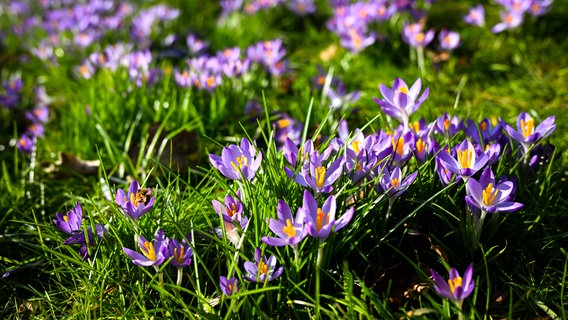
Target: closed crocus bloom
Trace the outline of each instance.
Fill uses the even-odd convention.
[[[534,118],[525,112],[519,114],[517,121],[517,131],[509,125],[505,123],[505,129],[511,138],[521,144],[523,148],[523,154],[527,152],[531,146],[535,144],[542,139],[550,135],[556,129],[555,116],[550,116],[543,121],[536,127]]]
[[[82,219],[82,209],[80,203],[77,202],[76,206],[71,210],[65,214],[56,213],[56,219],[52,221],[60,230],[68,234],[71,234],[77,231],[81,231]]]
[[[248,139],[244,138],[241,141],[240,146],[233,145],[223,148],[221,157],[215,154],[210,154],[210,161],[212,165],[228,178],[235,180],[242,180],[240,179],[250,180],[255,177],[256,172],[259,168],[262,160],[262,154],[252,145]]]
[[[431,274],[434,280],[434,288],[437,293],[446,298],[455,302],[461,308],[462,301],[465,299],[472,293],[475,287],[475,282],[473,279],[473,266],[471,263],[464,273],[463,278],[454,267],[450,269],[449,278],[447,281],[433,269],[431,269]]]
[[[463,21],[471,25],[478,26],[482,27],[485,23],[485,14],[484,7],[480,4],[475,7],[470,8],[470,9],[465,17],[464,15]]]
[[[80,244],[79,252],[83,260],[88,258],[88,245],[94,246],[95,240],[95,234],[99,240],[108,232],[105,226],[101,224],[95,224],[95,233],[90,225],[85,231],[82,228],[82,209],[80,203],[77,202],[75,207],[64,215],[60,213],[56,213],[56,219],[52,221],[59,229],[69,235],[71,235],[62,243],[65,245]]]
[[[238,285],[237,287],[238,281],[236,277],[229,279],[228,280],[225,276],[221,276],[220,279],[220,286],[221,290],[226,296],[230,296],[238,292]]]
[[[115,200],[122,210],[126,217],[130,216],[132,219],[136,220],[143,215],[149,211],[152,207],[154,203],[155,199],[152,195],[151,189],[147,188],[141,188],[138,182],[135,179],[130,185],[127,195],[122,189],[118,189],[116,195]]]

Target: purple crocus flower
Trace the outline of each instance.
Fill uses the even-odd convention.
[[[294,144],[300,144],[303,127],[303,123],[291,117],[287,114],[283,113],[280,119],[274,121],[272,125],[275,131],[274,138],[277,144],[277,148],[280,150],[286,143],[286,139],[290,139]]]
[[[122,189],[118,189],[116,195],[115,200],[122,210],[123,214],[128,217],[128,216],[135,220],[136,220],[143,215],[149,211],[152,207],[154,203],[155,199],[152,195],[150,188],[141,188],[138,182],[135,180],[131,182],[127,195]]]
[[[511,137],[511,138],[520,143],[523,149],[523,154],[527,153],[531,146],[535,144],[540,140],[550,135],[556,129],[555,116],[550,116],[543,121],[537,126],[535,128],[534,118],[525,112],[519,114],[517,121],[517,130],[513,129],[509,124],[505,124],[505,130]]]
[[[398,78],[394,81],[392,89],[382,84],[379,86],[383,99],[374,98],[375,102],[380,105],[383,112],[402,123],[403,123],[404,128],[408,128],[409,120],[410,115],[415,112],[429,95],[429,88],[425,89],[422,95],[418,98],[422,85],[421,80],[419,77],[409,89],[406,83],[402,79]]]
[[[460,41],[460,37],[459,33],[454,31],[444,29],[439,32],[438,37],[440,41],[440,46],[442,50],[450,51],[455,49],[456,48],[461,44]]]
[[[236,11],[240,10],[242,6],[244,1],[242,0],[220,0],[219,3],[222,9],[222,14],[226,15],[234,11]]]
[[[402,32],[402,38],[404,42],[413,47],[424,47],[428,45],[433,39],[435,34],[433,30],[429,30],[425,32],[423,31],[423,27],[420,23],[415,23],[411,24],[405,23]]]
[[[394,201],[407,190],[410,185],[417,179],[418,171],[413,172],[403,179],[400,167],[394,167],[392,171],[389,171],[386,167],[382,172],[382,176],[379,181],[381,187],[390,197],[390,201]]]
[[[299,208],[297,218],[297,220],[303,220],[306,224],[307,231],[312,237],[319,238],[321,242],[325,241],[331,232],[336,232],[342,228],[351,221],[354,213],[354,208],[350,207],[339,219],[335,219],[336,211],[336,200],[334,195],[329,196],[320,208],[312,194],[307,190],[305,189],[303,199],[303,206]]]
[[[535,16],[539,16],[543,15],[549,11],[552,4],[553,0],[532,0],[530,5],[527,11],[530,15]]]
[[[81,206],[79,202],[77,202],[76,206],[65,214],[64,215],[60,213],[56,213],[56,219],[52,221],[60,230],[68,234],[73,234],[81,230],[82,220],[82,210]]]
[[[436,172],[438,175],[442,184],[447,185],[454,181],[456,174],[447,169],[439,157],[435,157],[436,168]],[[440,153],[445,152],[450,152],[445,149],[440,151]]]
[[[436,133],[445,135],[449,138],[453,137],[454,135],[462,129],[463,125],[458,116],[451,116],[447,113],[445,113],[439,117],[431,124],[433,127]]]
[[[402,131],[406,129],[399,127],[394,133],[391,139],[392,143],[392,160],[396,166],[402,167],[412,156],[412,147],[415,143],[415,135],[413,131]]]
[[[459,176],[465,181],[474,174],[486,165],[489,159],[487,154],[483,153],[479,156],[476,151],[473,145],[469,140],[465,139],[456,149],[457,156],[455,157],[444,151],[439,152],[437,156],[441,161],[441,163],[445,168]]]
[[[303,186],[311,188],[316,192],[327,193],[331,192],[333,188],[332,184],[341,176],[343,169],[344,158],[340,157],[326,166],[324,166],[323,162],[326,156],[325,152],[321,157],[318,151],[316,150],[309,155],[309,164],[302,166],[300,173],[295,176],[295,182]]]
[[[360,91],[346,92],[345,85],[342,81],[337,86],[337,91],[330,87],[327,92],[327,96],[331,101],[329,107],[330,109],[334,109],[343,107],[358,101],[360,97]]]
[[[168,257],[168,244],[169,240],[164,234],[164,232],[161,228],[156,234],[155,238],[153,242],[148,241],[147,239],[142,236],[139,237],[138,242],[139,247],[142,253],[137,252],[128,248],[123,248],[123,250],[133,261],[133,263],[139,266],[152,266],[156,267],[162,264]]]
[[[189,245],[184,238],[181,243],[174,239],[171,239],[168,244],[168,252],[167,257],[173,257],[170,263],[174,266],[178,268],[185,267],[190,265],[192,261],[193,252]]]
[[[243,210],[243,203],[239,200],[240,194],[240,189],[234,199],[231,195],[226,195],[224,203],[222,203],[216,200],[212,200],[212,204],[215,210],[220,217],[222,221],[226,237],[236,248],[240,241],[239,229],[245,229],[248,223],[248,218],[242,216]],[[223,238],[223,229],[217,227],[216,232],[219,237]]]
[[[471,119],[466,120],[463,130],[467,137],[468,137],[474,142],[479,145],[487,145],[495,141],[500,142],[502,139],[502,123],[498,122],[495,126],[492,126],[490,119],[486,118],[480,122],[479,125]]]
[[[295,246],[307,236],[308,230],[305,226],[303,221],[293,218],[291,211],[287,203],[283,200],[279,200],[277,210],[278,220],[272,219],[269,220],[269,228],[279,237],[271,237],[263,236],[261,241],[271,246],[283,246],[288,245]]]
[[[295,142],[288,137],[287,136],[282,150],[284,157],[291,166],[292,164],[292,168],[285,166],[284,169],[285,172],[289,178],[293,179],[295,174],[295,169],[299,164],[308,165],[309,163],[309,157],[315,149],[313,142],[311,139],[306,140],[306,141],[302,147],[298,148]],[[326,149],[323,157],[326,158],[331,153],[331,149]]]
[[[33,124],[29,125],[26,131],[26,134],[32,137],[43,137],[45,131],[44,126],[40,123],[31,123]]]
[[[353,27],[340,33],[341,40],[340,44],[351,52],[356,54],[360,52],[369,46],[376,42],[376,38],[373,32],[366,34],[366,28],[357,28]]]
[[[362,149],[359,153],[355,153],[353,150],[348,148],[346,151],[345,171],[349,173],[349,176],[353,182],[357,182],[365,177],[369,177],[379,160],[373,152],[368,149]]]
[[[431,274],[434,280],[434,288],[437,293],[444,297],[457,303],[460,308],[463,301],[466,298],[472,293],[475,287],[475,282],[473,279],[473,266],[471,263],[463,274],[463,279],[455,268],[450,268],[449,278],[447,281],[433,269],[431,269]]]
[[[492,33],[498,33],[503,31],[507,29],[512,29],[517,27],[522,23],[523,19],[522,12],[512,11],[502,11],[500,14],[501,22],[495,25],[492,29]]]
[[[220,286],[221,290],[226,296],[230,296],[238,292],[238,287],[237,285],[238,281],[236,277],[230,278],[232,279],[228,279],[224,276],[220,276]]]
[[[490,167],[487,167],[483,172],[479,180],[469,179],[467,183],[467,189],[469,193],[465,199],[468,205],[472,208],[477,208],[487,213],[504,212],[511,212],[519,210],[523,207],[523,204],[510,201],[515,190],[515,184],[511,181],[507,181],[496,183],[493,173]]]
[[[69,235],[71,235],[62,243],[65,245],[80,244],[79,253],[83,260],[88,259],[88,253],[87,240],[85,234],[86,233],[88,240],[88,244],[92,246],[95,241],[92,227],[90,225],[84,233],[82,229],[82,209],[80,203],[77,202],[76,206],[64,215],[60,213],[56,213],[56,219],[52,221],[59,229]],[[98,238],[100,239],[107,233],[107,229],[101,224],[95,224],[95,231]]]
[[[313,13],[316,11],[316,7],[314,3],[314,0],[290,0],[287,4],[288,8],[297,15],[302,16]]]
[[[26,118],[34,123],[46,123],[48,119],[49,111],[48,107],[44,105],[40,105],[42,106],[35,107],[32,111],[32,112],[27,111],[25,114]]]
[[[16,143],[17,145],[18,150],[19,150],[24,153],[29,154],[31,153],[34,147],[36,142],[36,138],[35,137],[31,137],[25,134],[20,137]]]
[[[241,146],[233,145],[223,148],[221,157],[215,154],[210,154],[210,161],[212,165],[228,178],[234,180],[240,180],[244,178],[246,180],[251,180],[255,175],[260,166],[262,159],[262,154],[251,144],[247,138],[242,138],[240,145]]]
[[[263,283],[266,281],[271,281],[279,277],[283,273],[284,269],[283,267],[276,269],[276,265],[277,261],[275,256],[271,255],[268,259],[264,256],[261,257],[261,252],[260,248],[255,248],[255,262],[245,262],[244,267],[247,273],[243,278],[251,282]]]
[[[478,4],[477,6],[470,8],[467,14],[463,19],[465,23],[476,26],[482,27],[485,23],[485,13],[484,8],[482,4]]]

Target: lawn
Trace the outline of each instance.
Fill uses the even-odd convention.
[[[564,292],[568,270],[568,202],[568,138],[568,43],[565,36],[568,2],[564,0],[420,1],[263,0],[181,1],[48,0],[39,2],[13,1],[0,4],[0,294],[0,317],[8,319],[36,318],[127,319],[489,319],[565,319],[568,302]]]

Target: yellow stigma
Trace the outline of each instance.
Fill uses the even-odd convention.
[[[420,123],[417,121],[416,121],[412,123],[409,123],[409,128],[413,129],[416,133],[417,132],[420,130]]]
[[[450,119],[445,119],[444,122],[444,128],[446,132],[449,128],[451,121],[450,123]]]
[[[526,121],[523,119],[520,120],[521,130],[523,137],[527,138],[528,137],[533,134],[534,130],[534,120],[532,117],[528,117],[530,118]]]
[[[286,225],[283,229],[283,232],[291,238],[295,236],[296,236],[296,231],[290,219],[286,219]]]
[[[243,154],[235,159],[236,160],[238,164],[237,164],[233,161],[230,163],[234,170],[237,171],[244,166],[248,166],[248,158],[246,158]]]
[[[227,287],[229,291],[229,292],[233,292],[233,284],[231,283],[229,283]]]
[[[418,139],[416,142],[416,151],[418,155],[422,154],[425,150],[426,146],[426,144],[422,139]]]
[[[415,35],[415,40],[420,43],[421,42],[423,42],[425,37],[424,33],[420,32]]]
[[[235,203],[231,203],[230,208],[227,205],[226,210],[227,214],[229,217],[233,217],[234,214],[236,214],[237,208]]]
[[[450,290],[452,293],[453,294],[457,288],[462,286],[462,277],[456,277],[458,278],[450,279],[448,281],[448,285],[449,283]]]
[[[396,189],[398,189],[399,185],[399,179],[397,178],[395,178],[391,180],[391,182],[392,186]]]
[[[290,124],[290,120],[288,119],[281,119],[277,121],[277,126],[281,129],[288,127]]]
[[[493,183],[489,183],[487,187],[482,191],[482,197],[484,205],[487,206],[491,205],[494,201],[497,196],[498,192],[498,190],[493,188]]]
[[[130,199],[129,199],[131,203],[135,206],[137,206],[136,195],[135,193],[131,193],[130,195]]]
[[[185,248],[182,246],[180,251],[178,253],[178,248],[174,248],[174,257],[179,265],[181,265],[183,262],[183,260],[185,252]]]
[[[156,260],[156,256],[154,247],[152,243],[148,241],[145,241],[142,245],[142,251],[143,255],[147,257],[150,260],[154,261]]]
[[[268,270],[268,266],[262,261],[258,263],[258,272],[261,274],[267,274]]]
[[[351,145],[356,154],[358,154],[360,150],[359,147],[360,141],[358,140],[354,140],[356,141],[353,141]]]
[[[206,81],[206,82],[209,87],[213,87],[215,83],[215,80],[213,76],[211,76],[207,78]]]
[[[469,149],[463,150],[458,150],[457,153],[457,158],[461,168],[471,168],[473,163],[473,153],[474,151]]]
[[[26,140],[22,138],[21,140],[20,138],[18,142],[21,147],[25,147],[27,145],[27,141]]]
[[[407,94],[408,94],[408,90],[407,87],[403,86],[397,89],[397,90],[402,93]]]
[[[67,214],[63,216],[63,220],[66,222],[68,222],[69,221],[68,216]]]
[[[360,48],[362,45],[363,39],[357,33],[354,29],[351,29],[350,34],[350,36],[355,48]]]
[[[397,140],[396,141],[393,137],[392,140],[392,142],[393,148],[398,155],[401,156],[403,155],[403,149],[405,141],[406,140],[402,137]]]
[[[305,152],[304,152],[302,147],[300,147],[298,153],[298,158],[297,162],[304,162],[308,160],[309,160],[309,155],[307,151]]]
[[[323,212],[324,211],[320,208],[317,209],[316,224],[317,230],[320,231],[323,226],[323,225],[327,225],[329,222],[329,215]]]
[[[320,166],[315,169],[315,179],[316,185],[318,188],[322,188],[324,183],[326,171],[326,168],[322,166]]]

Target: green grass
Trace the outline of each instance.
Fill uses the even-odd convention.
[[[156,42],[170,32],[197,32],[209,41],[214,51],[233,46],[244,48],[258,41],[282,38],[293,71],[281,77],[270,77],[260,69],[244,79],[226,82],[212,93],[177,87],[170,75],[172,68],[182,66],[184,61],[166,60],[155,63],[167,75],[154,86],[135,87],[125,71],[100,71],[90,80],[74,78],[72,69],[87,53],[104,48],[105,41],[83,52],[64,52],[58,65],[48,65],[32,57],[27,64],[16,59],[27,51],[26,39],[7,35],[0,51],[0,80],[19,73],[25,83],[22,106],[14,110],[0,109],[0,164],[0,271],[11,273],[0,281],[0,315],[4,318],[63,318],[108,319],[114,318],[299,319],[315,318],[352,319],[382,318],[455,319],[458,308],[435,293],[430,276],[430,267],[445,275],[450,266],[462,271],[473,262],[476,289],[463,305],[464,318],[566,318],[566,287],[568,225],[566,221],[567,138],[568,120],[566,114],[568,62],[565,53],[568,48],[562,28],[568,14],[566,1],[555,0],[552,12],[534,21],[527,20],[520,28],[495,35],[487,29],[473,29],[448,16],[458,8],[462,13],[469,5],[441,1],[434,6],[427,25],[438,28],[451,24],[459,26],[463,44],[446,63],[434,65],[430,49],[426,53],[426,73],[422,75],[399,36],[403,16],[381,26],[390,38],[355,55],[340,47],[338,37],[329,33],[324,25],[331,13],[323,0],[317,2],[323,10],[303,20],[284,10],[262,11],[255,15],[234,15],[223,25],[217,25],[218,6],[188,1],[167,1],[182,11],[182,17],[153,32]],[[361,187],[342,177],[334,186],[338,216],[354,205],[356,214],[351,222],[321,244],[310,236],[300,243],[298,261],[291,247],[269,247],[260,240],[263,235],[273,236],[266,221],[275,217],[278,200],[287,201],[294,215],[302,203],[303,188],[282,173],[286,161],[274,141],[275,111],[284,112],[306,124],[304,137],[318,139],[320,152],[336,133],[337,120],[346,118],[351,130],[365,126],[365,133],[393,130],[397,123],[383,114],[373,98],[380,98],[379,84],[391,85],[397,76],[412,84],[419,76],[431,94],[412,119],[426,118],[430,122],[445,112],[478,121],[486,117],[514,123],[519,112],[528,111],[538,122],[555,114],[557,129],[545,142],[555,145],[555,157],[535,173],[525,172],[514,152],[503,155],[493,167],[496,177],[516,175],[518,182],[516,201],[525,204],[520,212],[497,214],[486,220],[479,243],[475,242],[463,184],[441,185],[432,160],[421,165],[411,161],[406,170],[420,172],[416,181],[394,204],[387,221],[389,197],[372,189],[378,177]],[[122,247],[134,249],[136,229],[113,201],[117,188],[127,189],[131,178],[152,189],[156,198],[154,208],[137,221],[140,234],[151,240],[159,227],[171,238],[192,240],[193,263],[185,269],[181,287],[176,285],[177,269],[166,263],[158,271],[134,265]],[[208,156],[246,136],[255,140],[263,156],[261,169],[252,181],[231,181],[210,165]],[[18,152],[9,142],[23,132],[27,124],[24,114],[32,105],[34,85],[43,84],[53,99],[45,137],[39,140],[34,158]],[[84,225],[107,224],[109,234],[89,248],[90,258],[83,262],[75,245],[61,245],[67,236],[54,226],[55,212],[65,213],[78,202],[83,206]],[[248,222],[240,248],[215,235],[214,229],[224,227],[210,202],[240,191]],[[326,99],[310,82],[318,64],[346,83],[348,91],[361,90],[362,98],[343,113],[329,112]],[[286,269],[281,277],[264,285],[244,281],[244,261],[253,261],[256,246]],[[56,164],[61,151],[85,160],[100,160],[100,166],[90,175],[81,174],[68,166]],[[239,292],[229,298],[221,293],[219,276],[237,276]],[[243,109],[251,98],[259,100],[265,113],[251,121]],[[103,41],[128,40],[127,30],[118,30]],[[488,21],[497,22],[496,4],[488,4]],[[0,24],[2,32],[18,21],[7,19]],[[322,60],[322,51],[333,52]],[[449,143],[458,144],[459,136]]]

